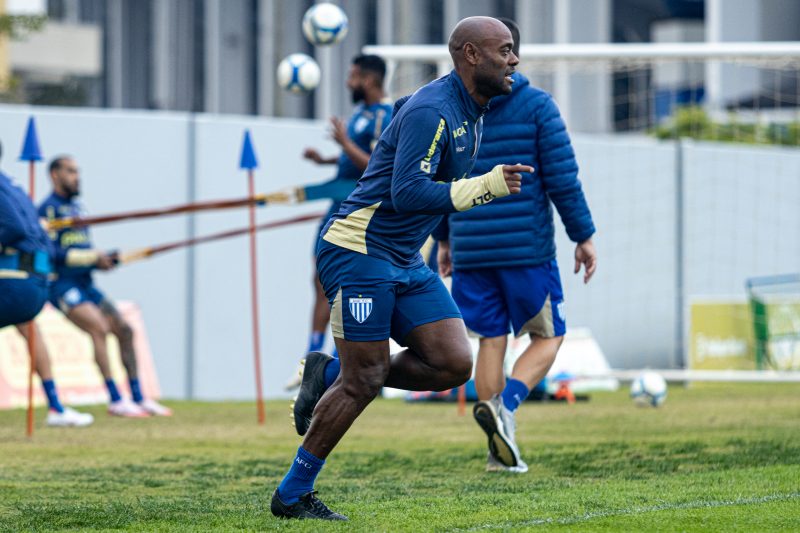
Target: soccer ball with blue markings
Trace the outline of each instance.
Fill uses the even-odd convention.
[[[278,83],[282,88],[295,93],[301,93],[308,92],[314,89],[319,85],[320,79],[320,70],[318,65],[313,58],[305,54],[297,53],[288,56],[282,60],[277,69],[277,77]]]
[[[343,40],[347,33],[348,29],[348,18],[342,9],[335,5],[330,3],[320,3],[313,6],[307,10],[303,18],[302,26],[303,32],[308,41],[315,45],[320,46],[333,45]]]
[[[654,372],[644,372],[635,379],[631,384],[630,397],[639,405],[644,406],[649,405],[653,407],[658,407],[663,404],[666,399],[667,393],[667,384],[664,378],[660,375]]]

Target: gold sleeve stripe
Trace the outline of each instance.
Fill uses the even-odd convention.
[[[27,279],[30,275],[24,271],[0,269],[0,279]]]
[[[355,211],[351,213],[344,219],[338,219],[333,222],[323,237],[326,241],[344,248],[367,255],[366,236],[366,231],[371,219],[381,202],[375,204]]]
[[[489,202],[494,198],[508,196],[510,192],[505,181],[502,169],[502,165],[496,165],[489,173],[471,178],[452,182],[450,192],[453,205],[457,211],[464,211]]]
[[[99,256],[99,252],[95,250],[71,249],[67,251],[65,262],[68,267],[86,267],[93,266],[97,263]]]
[[[433,248],[434,242],[435,242],[432,236],[428,236],[428,237],[420,250],[420,253],[425,263],[429,262]]]

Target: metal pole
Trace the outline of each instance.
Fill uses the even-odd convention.
[[[255,206],[251,205],[249,209],[250,237],[251,273],[251,292],[253,341],[257,403],[258,423],[263,425],[265,420],[263,396],[261,375],[259,322],[257,274],[257,253],[255,219]],[[254,180],[254,172],[250,168],[248,175],[249,193],[252,197],[255,193]]]
[[[33,435],[34,418],[33,403],[33,377],[35,369],[36,358],[35,329],[34,321],[32,318],[28,325],[28,348],[30,360],[30,365],[28,379],[28,396],[27,419],[27,429],[26,434],[31,439]],[[34,202],[35,190],[35,173],[34,160],[29,160],[29,195],[32,203]]]
[[[678,138],[675,144],[675,240],[676,244],[675,265],[676,313],[675,328],[675,349],[673,367],[685,369],[686,365],[684,354],[685,332],[685,305],[684,282],[684,236],[685,232],[684,223],[685,214],[684,209],[684,144],[687,140]]]
[[[194,399],[195,393],[194,373],[195,361],[195,305],[196,301],[195,294],[196,260],[194,247],[190,247],[187,251],[186,260],[186,280],[185,284],[186,296],[185,316],[186,324],[185,390],[184,396],[190,400]],[[196,178],[196,116],[193,112],[189,116],[187,138],[187,201],[193,204],[196,200],[197,189]],[[187,221],[187,238],[192,239],[196,237],[196,223],[194,214],[190,214]]]

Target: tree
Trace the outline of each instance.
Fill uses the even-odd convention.
[[[23,39],[31,33],[42,30],[48,18],[43,15],[14,15],[0,14],[0,45],[9,38],[15,40]],[[20,91],[20,80],[13,76],[3,79],[3,72],[0,72],[0,102],[20,102],[24,99]]]
[[[0,36],[7,36],[12,39],[16,40],[24,38],[27,34],[41,30],[47,21],[47,17],[43,15],[14,15],[0,14]]]

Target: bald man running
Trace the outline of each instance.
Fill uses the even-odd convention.
[[[509,30],[497,19],[473,16],[458,23],[449,40],[449,48],[456,70],[418,90],[406,103],[382,135],[355,190],[323,229],[318,244],[317,266],[321,282],[331,306],[331,324],[342,367],[337,377],[329,356],[316,352],[309,353],[295,412],[297,430],[306,436],[285,478],[272,496],[271,511],[278,517],[346,520],[345,516],[332,511],[315,496],[314,481],[331,451],[383,386],[413,390],[444,390],[463,384],[471,374],[472,356],[461,314],[441,281],[423,262],[418,251],[445,214],[477,207],[496,198],[520,192],[521,172],[533,172],[529,166],[497,166],[487,174],[469,178],[480,143],[483,115],[492,96],[511,93],[512,75],[518,62]],[[389,337],[409,348],[390,356]]]

